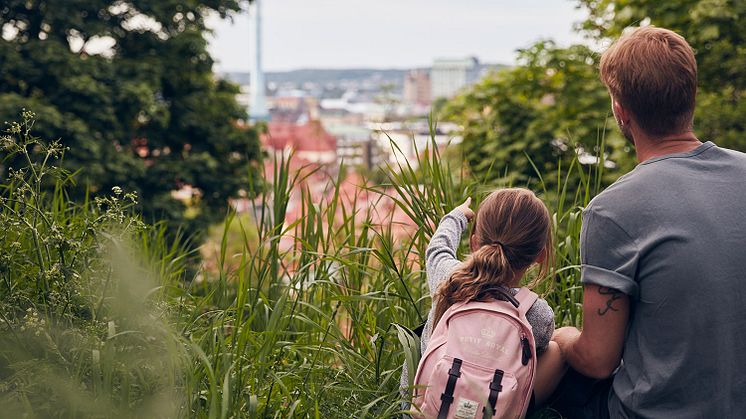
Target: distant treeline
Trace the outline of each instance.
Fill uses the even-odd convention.
[[[280,72],[269,72],[265,73],[265,78],[268,82],[281,83],[293,83],[298,84],[307,82],[320,83],[325,83],[345,81],[358,81],[374,79],[378,79],[395,84],[403,81],[405,75],[412,70],[425,70],[430,71],[430,67],[418,67],[409,69],[374,69],[370,68],[352,69],[302,69]],[[221,72],[220,76],[240,85],[244,85],[249,84],[250,76],[250,72]],[[504,64],[484,64],[479,64],[480,70],[498,69],[508,67]]]

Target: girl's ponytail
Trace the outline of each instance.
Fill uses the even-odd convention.
[[[491,282],[487,279],[492,278],[493,282],[505,283],[512,278],[513,270],[504,245],[500,242],[495,242],[482,246],[474,252],[471,258],[471,262],[472,268],[470,274],[475,276],[479,282]]]

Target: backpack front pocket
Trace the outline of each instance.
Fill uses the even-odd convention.
[[[428,381],[428,385],[424,395],[424,402],[421,408],[423,415],[428,418],[437,418],[443,404],[448,403],[448,417],[462,419],[483,418],[485,406],[490,406],[491,383],[495,380],[495,371],[467,361],[461,361],[459,374],[451,395],[447,393],[447,385],[453,365],[453,357],[443,357],[436,365]],[[518,384],[514,375],[509,372],[503,372],[499,384],[499,390],[496,395],[495,417],[519,417],[522,407],[520,403],[521,398],[518,394]]]

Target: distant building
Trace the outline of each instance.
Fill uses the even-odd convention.
[[[430,76],[428,72],[424,70],[413,70],[405,75],[403,91],[404,103],[410,105],[414,105],[429,106],[432,101],[432,86]]]
[[[274,96],[268,97],[269,112],[271,122],[277,122],[294,123],[299,125],[303,125],[310,121],[320,119],[318,99],[307,95],[295,94],[286,96]]]
[[[452,97],[465,87],[476,82],[480,74],[480,68],[478,60],[474,57],[459,59],[437,59],[434,61],[431,73],[432,91],[432,98],[448,98]]]
[[[363,167],[367,169],[371,169],[377,167],[386,161],[388,157],[380,147],[377,140],[373,138],[371,130],[361,125],[356,125],[340,123],[335,123],[331,124],[323,123],[328,132],[337,139],[337,156],[339,161],[344,163],[346,167]]]
[[[378,124],[371,124],[373,138],[379,149],[388,151],[383,159],[395,167],[399,163],[405,162],[416,168],[420,153],[434,145],[443,152],[449,145],[461,143],[462,139],[458,134],[459,128],[455,123],[439,123],[434,132],[430,132],[430,127],[426,120],[416,122],[394,122]]]
[[[390,144],[387,148],[382,147],[380,140],[371,134],[371,139],[365,145],[365,159],[369,169],[379,168],[383,168],[389,159]]]
[[[336,144],[337,158],[348,167],[359,166],[368,166],[365,157],[365,152],[366,144],[371,141],[371,132],[364,127],[352,125],[341,125],[327,125],[326,128],[330,134],[334,136],[337,140]]]
[[[310,121],[303,125],[298,125],[294,123],[280,122],[269,122],[268,127],[268,132],[261,137],[264,148],[271,152],[281,152],[288,154],[293,151],[296,161],[324,165],[332,165],[337,163],[337,149],[336,138],[327,132],[318,121]]]
[[[322,114],[331,111],[345,111],[349,113],[364,115],[366,120],[379,121],[383,121],[386,116],[386,112],[387,108],[385,104],[375,102],[374,98],[364,92],[358,91],[347,91],[339,98],[334,98],[322,99],[320,103]]]
[[[365,117],[363,114],[350,112],[343,109],[328,109],[320,108],[320,112],[319,119],[326,128],[336,125],[350,125],[365,126]]]

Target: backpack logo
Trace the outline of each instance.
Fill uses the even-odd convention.
[[[477,402],[467,399],[463,398],[459,398],[456,406],[455,419],[475,419],[477,414],[479,404]]]

